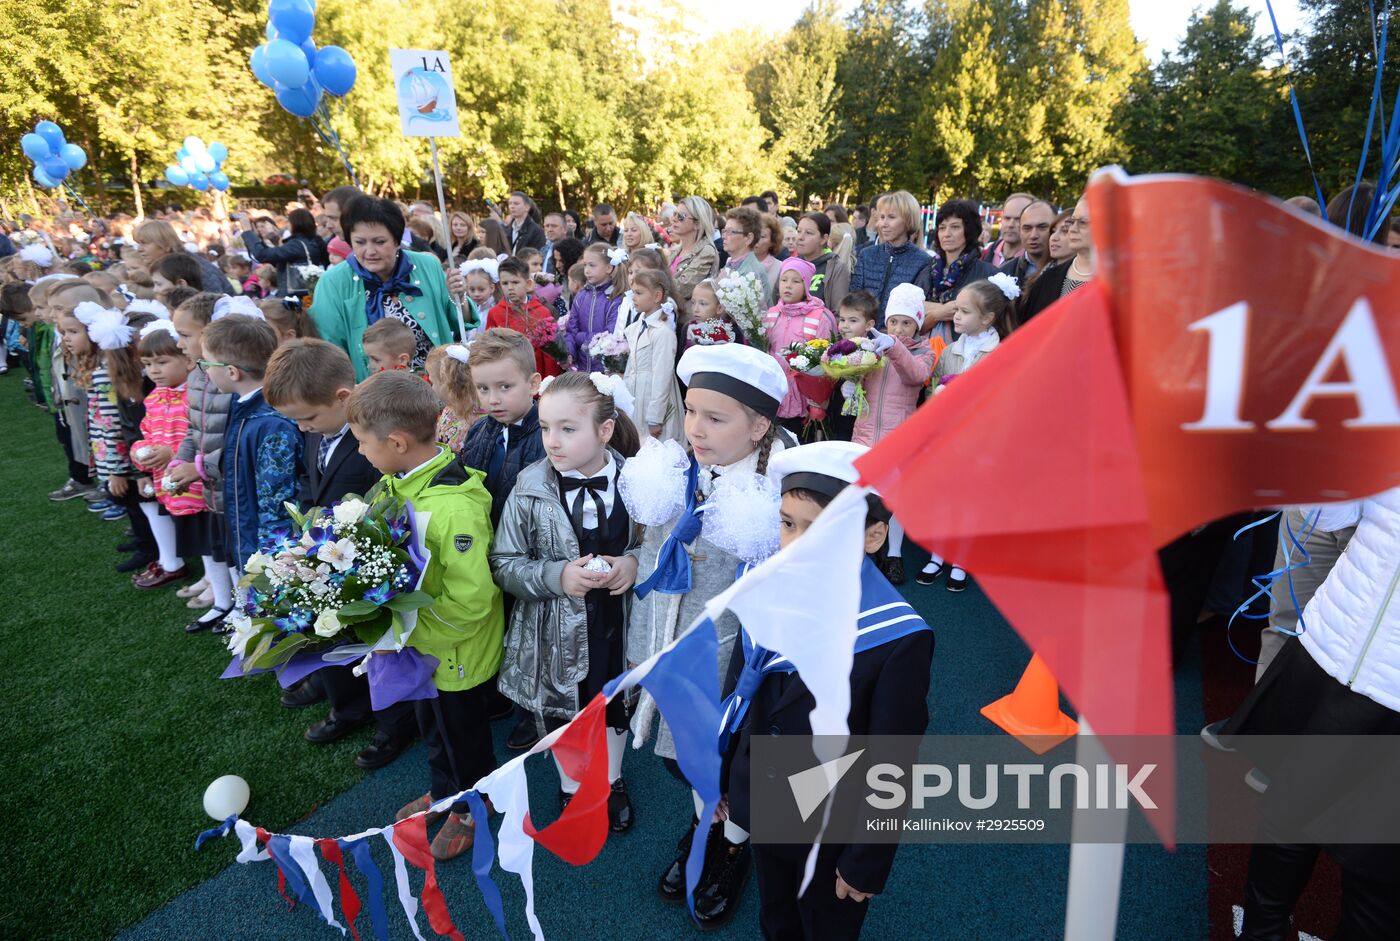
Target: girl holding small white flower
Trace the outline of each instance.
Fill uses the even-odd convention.
[[[627,251],[614,248],[603,242],[596,242],[585,248],[582,260],[585,283],[583,289],[574,295],[566,324],[564,341],[575,369],[586,372],[597,368],[589,352],[589,345],[596,334],[613,332],[617,322],[618,312],[628,285]]]
[[[539,393],[539,423],[546,457],[521,471],[503,509],[490,554],[492,573],[502,589],[515,597],[499,679],[500,692],[543,721],[540,735],[565,723],[599,693],[608,680],[624,671],[626,624],[638,568],[640,536],[618,491],[619,472],[639,446],[638,432],[629,416],[633,403],[624,382],[616,376],[571,372],[546,380]],[[624,696],[611,700],[606,710],[610,793],[608,804],[611,830],[621,832],[631,828],[634,814],[621,773],[627,728]],[[580,786],[559,766],[561,810]]]
[[[959,338],[943,349],[932,372],[933,393],[941,393],[946,385],[975,365],[996,348],[1015,326],[1014,300],[1020,292],[1013,277],[999,272],[989,280],[974,281],[959,291],[952,304],[952,325]],[[945,566],[945,560],[933,553],[929,562],[915,578],[921,584],[932,585]],[[947,589],[956,592],[965,589],[967,577],[963,569],[952,564]]]

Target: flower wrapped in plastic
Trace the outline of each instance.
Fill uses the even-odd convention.
[[[768,351],[764,320],[763,289],[756,276],[750,273],[723,275],[715,285],[715,293],[721,309],[733,319],[748,344],[764,351]]]
[[[713,321],[693,321],[687,325],[686,332],[687,345],[699,345],[703,346],[716,345],[735,342],[737,338],[737,332],[734,326],[722,320]]]
[[[601,371],[615,375],[622,375],[625,370],[630,350],[628,342],[624,336],[610,332],[601,332],[593,336],[589,341],[588,354],[595,367],[601,367]]]
[[[304,514],[287,504],[293,523],[291,532],[270,549],[250,556],[238,585],[238,604],[228,645],[235,658],[225,676],[275,669],[284,681],[289,665],[301,676],[329,663],[348,659],[322,656],[337,648],[354,647],[358,654],[377,646],[400,648],[412,629],[418,609],[431,604],[432,597],[419,589],[428,558],[417,533],[412,506],[385,493],[367,500],[352,494],[328,508],[315,508]]]
[[[530,323],[526,334],[533,347],[543,352],[555,360],[562,368],[566,368],[569,361],[569,355],[560,333],[560,320],[552,316],[540,318]]]
[[[783,359],[792,372],[802,375],[821,377],[826,376],[822,363],[823,356],[831,345],[830,341],[824,338],[818,338],[805,341],[793,342],[783,352]]]
[[[842,383],[842,392],[846,397],[842,407],[842,416],[863,417],[869,407],[862,380],[867,376],[885,365],[886,357],[879,352],[873,339],[863,338],[856,340],[844,338],[828,346],[821,359],[822,369],[825,375]]]
[[[619,493],[633,521],[644,526],[657,526],[671,521],[684,510],[687,502],[686,481],[691,459],[678,442],[672,439],[660,440],[648,437],[638,453],[623,464],[618,483]]]

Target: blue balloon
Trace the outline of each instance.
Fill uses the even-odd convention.
[[[47,158],[42,162],[42,166],[47,176],[57,181],[61,181],[67,176],[70,171],[68,166],[62,158],[56,154]]]
[[[276,95],[279,104],[290,113],[298,117],[307,118],[314,114],[319,104],[321,93],[320,87],[309,81],[303,86],[295,88],[283,86],[277,90]]]
[[[46,141],[52,152],[56,153],[66,142],[60,127],[52,121],[41,121],[35,126],[34,133]]]
[[[50,189],[57,187],[60,184],[47,175],[41,166],[35,165],[33,172],[33,177],[40,186]]]
[[[305,42],[311,35],[314,28],[315,14],[308,0],[273,0],[269,5],[269,21],[276,29],[279,37],[298,45]]]
[[[314,73],[317,52],[317,48],[314,42],[309,38],[299,45],[307,58],[308,64]]]
[[[265,59],[269,73],[280,85],[290,88],[299,88],[306,83],[310,75],[310,68],[304,52],[296,45],[286,39],[279,38],[268,43]]]
[[[198,154],[193,158],[196,166],[201,173],[210,173],[214,171],[216,167],[216,162],[211,155],[206,152]]]
[[[76,171],[85,166],[87,159],[85,152],[80,146],[70,143],[64,145],[58,153],[70,170]]]
[[[253,51],[250,57],[250,67],[257,80],[271,89],[275,81],[267,68],[266,59],[266,44],[259,44]]]
[[[327,92],[334,96],[339,97],[348,93],[356,82],[357,70],[351,55],[341,47],[332,45],[321,48],[317,53],[315,71],[316,78]]]
[[[182,146],[176,151],[176,158],[177,162],[180,162],[191,156],[190,152]]]
[[[269,20],[265,28],[265,37],[269,42],[277,38],[278,38],[278,32],[275,25]]]
[[[220,192],[225,191],[229,188],[230,184],[229,178],[221,172],[216,172],[209,175],[209,182],[212,187]]]
[[[189,185],[198,191],[206,191],[209,187],[210,183],[208,178],[201,173],[190,178]]]
[[[207,151],[216,162],[221,163],[227,159],[229,153],[227,146],[220,142],[215,141],[209,144]]]
[[[28,133],[23,135],[21,139],[22,149],[26,156],[37,163],[42,161],[51,155],[52,151],[47,141],[41,136],[35,133]]]
[[[189,175],[182,168],[173,165],[167,167],[165,173],[165,178],[172,184],[176,186],[184,186],[189,184]]]

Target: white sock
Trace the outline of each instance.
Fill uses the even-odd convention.
[[[232,584],[229,567],[226,563],[215,561],[212,557],[207,555],[202,557],[209,589],[214,597],[213,606],[215,610],[225,611],[231,608],[233,604]]]
[[[930,574],[944,564],[943,558],[935,553],[931,553],[930,561],[924,566],[923,571]]]
[[[902,547],[904,539],[904,530],[901,524],[895,519],[891,518],[889,525],[888,540],[888,557],[896,559],[902,557]]]
[[[147,519],[158,549],[158,564],[167,572],[178,571],[184,564],[182,559],[175,552],[175,529],[173,517],[159,513],[159,504],[152,502],[139,502],[140,509]]]
[[[608,779],[610,784],[621,778],[622,764],[626,749],[627,730],[616,730],[609,727],[606,731],[607,737],[608,765]]]
[[[956,566],[952,566],[949,577],[953,581],[958,581],[966,578],[966,573],[963,569]]]
[[[560,778],[561,790],[566,794],[572,795],[577,793],[581,783],[573,779],[566,774],[557,757],[554,757],[555,764]]]

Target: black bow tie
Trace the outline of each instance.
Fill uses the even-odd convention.
[[[579,478],[560,475],[559,480],[561,494],[565,497],[573,491],[580,491],[574,499],[570,508],[571,522],[577,534],[583,532],[583,509],[585,494],[591,497],[597,512],[597,528],[602,528],[606,515],[601,495],[609,489],[610,481],[607,476],[597,476],[589,478]]]

